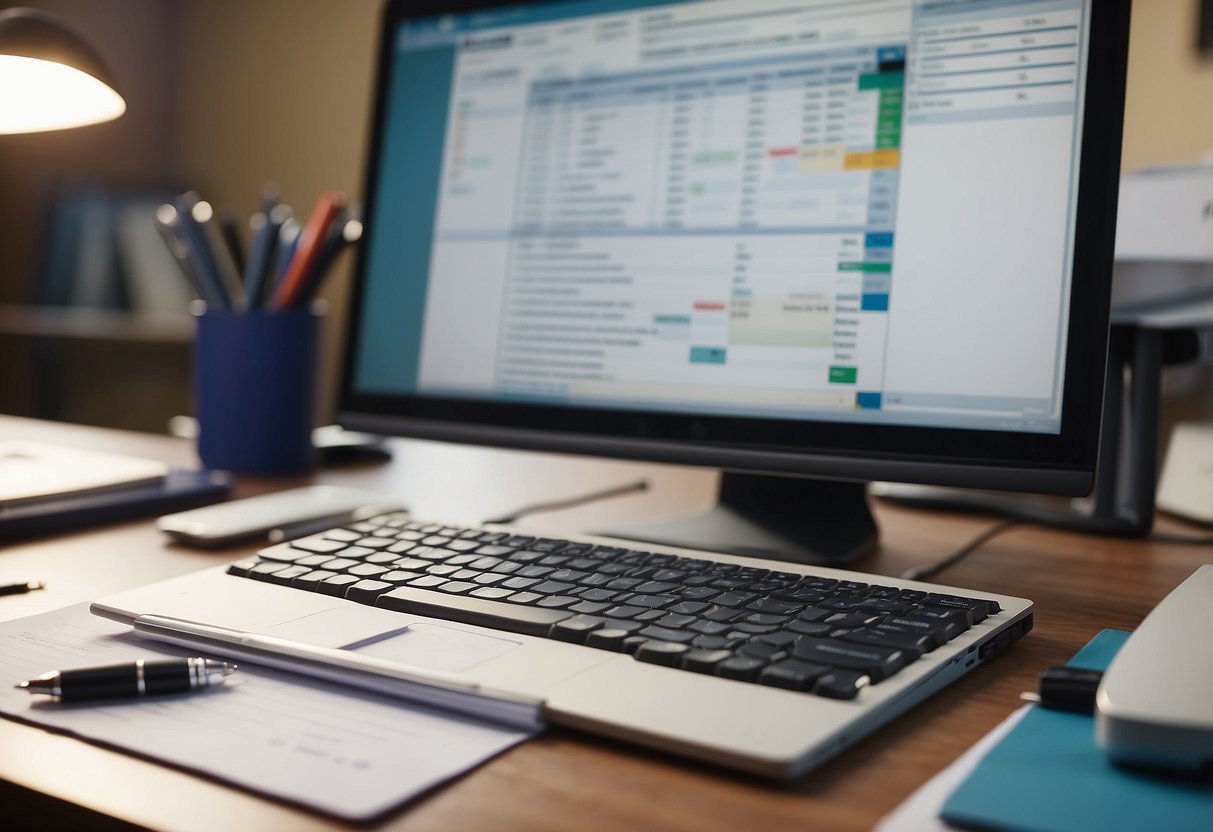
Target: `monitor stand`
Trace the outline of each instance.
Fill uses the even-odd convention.
[[[875,549],[879,532],[869,508],[865,484],[793,477],[723,472],[717,505],[702,515],[635,524],[603,530],[601,534],[646,543],[682,547],[800,563],[844,565]]]

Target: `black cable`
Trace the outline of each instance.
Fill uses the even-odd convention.
[[[988,528],[952,554],[945,558],[935,563],[912,568],[902,573],[900,577],[907,580],[925,580],[954,565],[992,539],[1014,528],[1025,524],[1017,520],[1005,520]]]
[[[523,506],[505,515],[483,521],[486,524],[510,524],[525,516],[538,513],[567,509],[598,501],[626,495],[633,493],[648,491],[650,481],[642,479],[634,482],[583,495],[562,500],[537,503]]]

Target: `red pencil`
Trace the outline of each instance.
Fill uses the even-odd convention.
[[[338,214],[346,206],[346,197],[342,192],[329,191],[321,194],[312,215],[301,233],[299,241],[286,273],[274,294],[272,308],[277,311],[291,310],[299,302],[308,284],[308,276],[328,234],[328,229]]]

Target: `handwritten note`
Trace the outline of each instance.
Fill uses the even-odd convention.
[[[377,816],[420,793],[475,766],[529,737],[529,733],[426,709],[282,673],[245,666],[223,686],[195,694],[77,705],[41,704],[11,685],[53,669],[190,654],[136,638],[125,626],[92,616],[83,604],[36,616],[0,623],[0,714],[129,750],[189,770],[202,772],[247,789],[299,804],[345,819],[364,820]]]

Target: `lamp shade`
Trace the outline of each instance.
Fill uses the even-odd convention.
[[[97,54],[87,43],[49,15],[33,9],[15,8],[0,11],[0,134],[53,130],[105,122],[125,113],[126,103],[115,89],[108,71]]]

